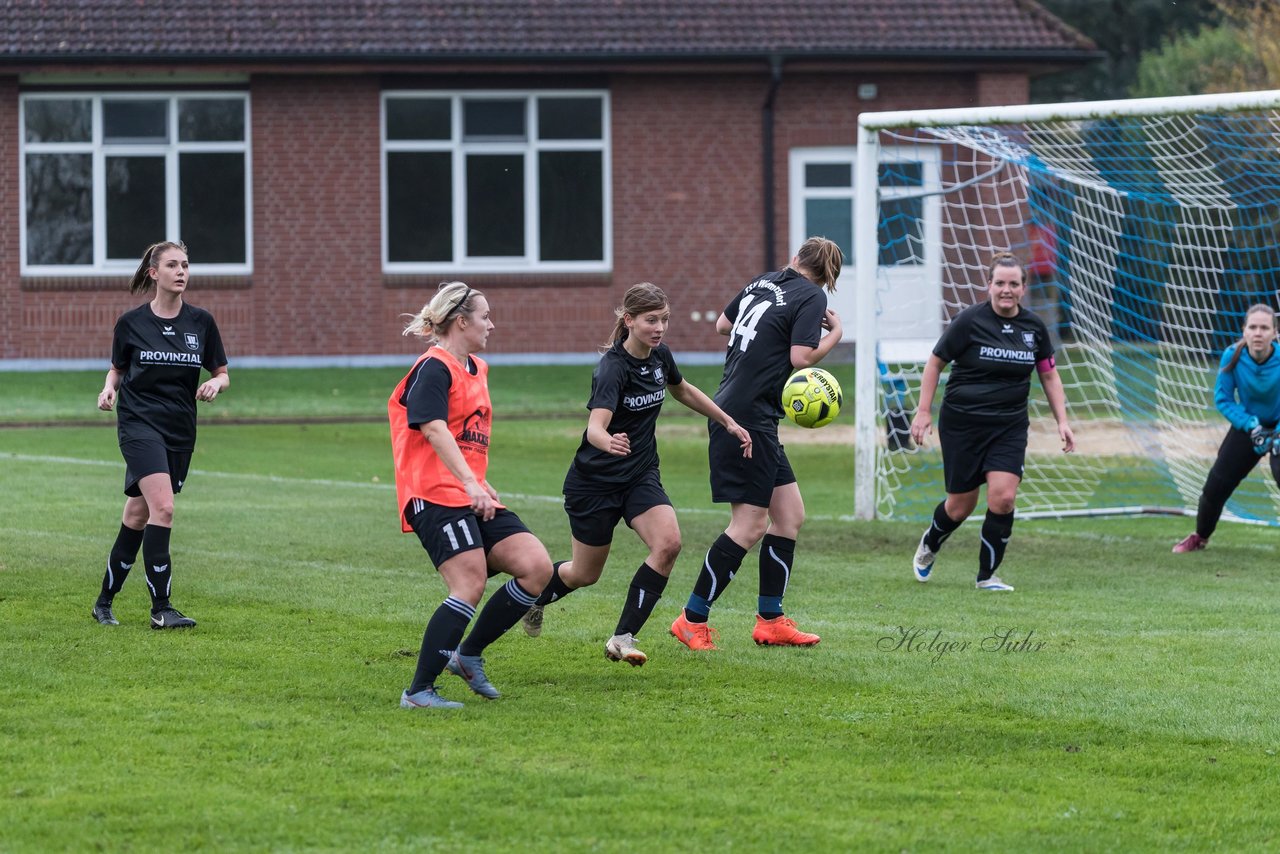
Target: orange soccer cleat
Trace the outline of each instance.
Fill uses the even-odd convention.
[[[752,635],[755,644],[762,645],[795,646],[813,646],[819,643],[820,639],[818,635],[801,631],[796,626],[795,621],[785,616],[767,620],[757,615],[756,625]]]
[[[715,650],[719,649],[714,642],[719,633],[706,623],[694,623],[689,621],[682,609],[679,615],[670,627],[671,634],[692,650]]]

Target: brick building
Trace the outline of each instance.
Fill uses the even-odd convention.
[[[607,333],[623,289],[636,281],[654,281],[673,297],[672,347],[680,351],[717,351],[723,346],[710,321],[729,295],[752,275],[784,264],[805,228],[805,165],[851,164],[859,112],[1026,102],[1029,77],[1095,59],[1093,44],[1029,0],[728,0],[705,2],[562,0],[239,0],[233,3],[136,0],[13,0],[0,16],[0,367],[38,360],[106,359],[114,317],[138,301],[125,286],[147,242],[180,236],[191,248],[193,285],[187,299],[216,313],[231,357],[348,357],[357,362],[419,349],[400,336],[401,314],[418,309],[441,280],[462,279],[489,294],[498,328],[490,341],[490,354],[589,353]],[[843,243],[838,216],[821,230]]]

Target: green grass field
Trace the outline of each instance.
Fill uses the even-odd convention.
[[[149,631],[145,582],[137,570],[115,604],[121,627],[101,628],[88,615],[119,518],[122,465],[109,419],[92,410],[101,375],[0,375],[5,420],[44,426],[0,428],[0,806],[0,851],[199,849],[203,850],[674,851],[1274,850],[1280,845],[1277,632],[1279,530],[1224,525],[1206,552],[1174,557],[1168,547],[1189,530],[1189,519],[1121,519],[1019,522],[1000,574],[1019,588],[1009,596],[973,590],[979,527],[974,519],[948,542],[929,585],[915,583],[908,565],[920,531],[915,524],[851,522],[854,456],[847,445],[799,443],[787,446],[808,504],[787,611],[824,639],[814,650],[756,648],[750,639],[756,594],[754,554],[713,612],[723,650],[695,655],[666,634],[728,512],[710,503],[700,422],[669,402],[660,435],[664,481],[679,508],[686,550],[640,644],[651,660],[637,670],[604,660],[602,650],[643,547],[624,527],[601,583],[549,608],[543,637],[529,640],[517,629],[488,649],[489,674],[505,696],[487,703],[446,674],[440,689],[466,709],[436,713],[399,710],[426,622],[445,590],[415,537],[399,534],[383,405],[401,371],[237,371],[226,397],[203,410],[199,447],[175,516],[173,602],[201,624],[186,634]],[[583,426],[589,368],[495,368],[492,481],[556,557],[567,556],[569,537],[558,488]],[[714,387],[715,369],[689,372],[704,390]]]

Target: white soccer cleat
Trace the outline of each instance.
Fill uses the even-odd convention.
[[[984,580],[978,580],[975,585],[978,590],[995,591],[1014,591],[1014,587],[1004,582],[997,576],[993,576]]]
[[[630,632],[612,636],[607,642],[605,648],[605,656],[612,661],[624,661],[633,666],[640,666],[647,662],[647,655],[635,647],[634,637]]]
[[[928,582],[937,554],[925,545],[925,535],[922,536],[913,560],[913,569],[916,580],[923,582]]]

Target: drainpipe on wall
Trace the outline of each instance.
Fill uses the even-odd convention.
[[[781,83],[783,59],[782,55],[774,54],[769,57],[770,81],[762,111],[762,165],[763,185],[762,202],[764,266],[762,270],[771,270],[775,268],[773,254],[775,241],[774,164],[774,104],[776,95]]]

